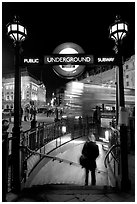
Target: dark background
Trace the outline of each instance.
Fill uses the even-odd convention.
[[[108,28],[114,22],[116,14],[120,14],[121,18],[129,24],[129,33],[123,41],[123,56],[125,60],[135,53],[135,2],[2,2],[2,74],[10,72],[14,70],[14,49],[12,41],[7,35],[6,25],[13,20],[14,14],[19,15],[21,22],[27,26],[28,38],[22,43],[23,51],[23,55],[41,57],[47,54],[52,54],[53,50],[60,44],[67,42],[73,42],[81,46],[84,50],[86,54],[101,55],[107,55],[109,56],[113,54],[114,41],[109,38],[109,33]],[[50,97],[52,92],[70,80],[64,79],[55,74],[51,66],[46,65],[44,66],[31,66],[27,68],[31,73],[39,79],[43,80],[47,88],[47,96]]]

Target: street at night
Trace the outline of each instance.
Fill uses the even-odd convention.
[[[45,2],[10,2],[2,1],[2,202],[9,202],[86,202],[135,202],[135,197],[135,5],[135,1],[125,2]]]
[[[134,54],[135,32],[135,28],[134,3],[122,2],[124,3],[102,2],[86,2],[88,3],[80,2],[40,2],[24,3],[20,2],[8,3],[4,2],[2,6],[2,20],[3,44],[2,42],[3,50],[3,61],[2,59],[3,66],[2,73],[8,73],[14,70],[14,62],[13,58],[14,52],[11,41],[6,34],[7,34],[6,25],[13,19],[14,15],[19,15],[20,19],[26,26],[28,33],[27,39],[23,43],[23,57],[36,58],[43,57],[46,55],[51,55],[56,47],[62,43],[71,42],[75,43],[82,47],[86,53],[95,56],[114,56],[114,42],[109,39],[109,33],[108,28],[114,21],[116,14],[121,15],[121,18],[129,23],[129,31],[128,35],[124,40],[123,46],[124,60]],[[70,81],[69,79],[62,78],[55,74],[51,66],[49,65],[38,65],[36,64],[28,66],[29,72],[36,76],[39,80],[43,79],[47,89],[48,95],[51,99],[51,95],[56,89]],[[70,15],[66,15],[67,13],[71,13]],[[62,22],[64,18],[66,22]],[[87,66],[87,72],[89,69]]]
[[[43,114],[37,114],[36,119],[37,122],[40,123],[38,122],[43,122],[47,124],[53,123],[55,118],[54,116],[48,117]],[[22,121],[22,125],[20,126],[22,126],[22,130],[25,131],[30,129],[31,127],[31,121]],[[12,129],[14,125],[14,119],[12,116],[11,121],[8,131],[11,132],[12,132]]]

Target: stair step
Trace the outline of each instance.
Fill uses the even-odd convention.
[[[57,194],[61,192],[63,194],[75,194],[80,192],[82,195],[82,193],[85,194],[85,193],[87,194],[92,192],[92,194],[98,194],[107,193],[111,193],[115,192],[116,189],[110,186],[89,186],[84,186],[72,184],[47,184],[43,185],[39,185],[33,186],[31,188],[27,188],[23,190],[24,193],[28,193],[27,194],[32,192],[34,195],[34,192],[44,192]]]

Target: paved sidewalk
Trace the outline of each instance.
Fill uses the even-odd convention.
[[[135,202],[135,195],[131,193],[127,193],[117,192],[114,190],[110,188],[105,188],[97,187],[99,186],[93,187],[89,186],[89,187],[73,185],[47,185],[45,186],[39,186],[33,187],[29,189],[25,189],[19,197],[13,200],[13,201],[20,202]]]

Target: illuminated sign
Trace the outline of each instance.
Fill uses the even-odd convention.
[[[99,63],[100,64],[113,64],[115,62],[115,58],[113,57],[99,57],[91,55],[77,54],[52,54],[54,55],[50,55],[44,56],[44,59],[40,58],[24,58],[23,60],[23,64],[45,64],[62,65],[66,65],[66,67],[70,67],[72,65],[82,65],[91,64],[95,64],[95,65]]]
[[[93,63],[93,56],[91,55],[86,55],[72,54],[74,55],[70,54],[69,55],[65,54],[67,55],[61,54],[57,55],[47,56],[44,57],[44,64],[55,64],[53,65],[57,64],[61,65],[64,64],[62,65],[67,64],[88,64]]]
[[[99,66],[103,65],[102,66],[107,65],[110,66],[108,65],[113,65],[111,66],[115,65],[116,61],[115,56],[111,55],[113,56],[100,56],[94,55],[94,65],[101,65]]]
[[[21,62],[23,65],[26,64],[29,66],[33,64],[34,66],[41,65],[45,66],[46,69],[46,66],[44,65],[51,65],[55,73],[61,77],[68,79],[72,79],[77,77],[81,75],[82,74],[84,70],[86,65],[88,65],[92,66],[92,64],[101,66],[108,65],[108,66],[113,65],[111,66],[115,65],[116,61],[114,57],[112,56],[97,56],[89,55],[85,54],[84,50],[78,45],[74,43],[70,42],[66,42],[68,43],[64,43],[56,47],[51,55],[47,55],[42,57],[35,57],[37,56],[30,57],[26,57],[25,55],[24,59],[22,58]]]
[[[36,59],[32,58],[24,58],[24,63],[28,63],[27,64],[31,63],[36,64],[34,63],[38,64],[40,60],[37,58]]]
[[[106,58],[107,57],[100,57],[102,58],[97,58],[97,61],[100,62],[114,62],[115,57],[114,59],[114,57],[110,57]]]
[[[45,65],[46,63],[50,64],[49,63],[53,64],[53,69],[55,73],[61,77],[69,79],[75,78],[79,76],[79,75],[83,73],[85,66],[88,62],[88,64],[92,62],[93,64],[93,56],[88,55],[84,55],[85,52],[84,51],[80,46],[76,44],[71,42],[66,42],[68,43],[64,43],[58,46],[57,46],[53,52],[53,57],[47,56],[45,56],[44,61]]]

